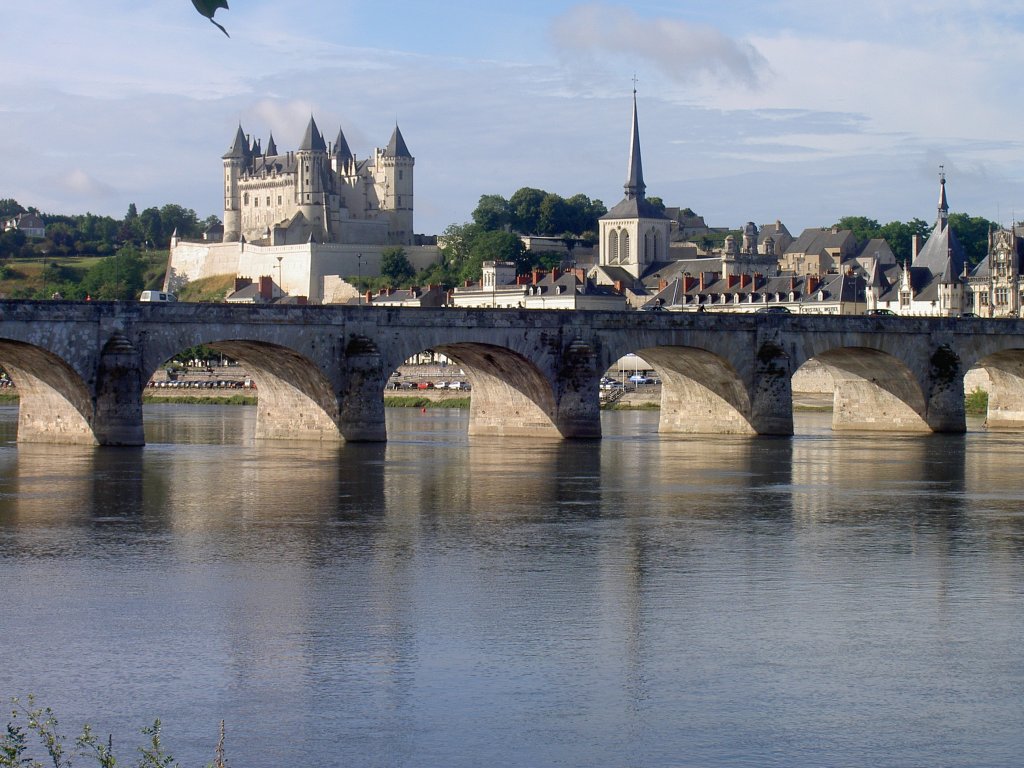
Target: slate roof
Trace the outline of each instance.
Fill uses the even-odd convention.
[[[249,145],[240,123],[232,144],[228,151],[222,157],[222,159],[237,159],[244,160],[250,158],[250,152]]]
[[[326,152],[326,143],[313,118],[312,115],[308,124],[304,137],[298,148],[298,151],[317,151]]]
[[[411,154],[408,149],[397,123],[385,153],[386,156],[396,158],[412,158]]]

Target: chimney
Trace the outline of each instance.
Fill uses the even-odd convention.
[[[664,279],[660,279],[658,283],[658,291],[659,293],[665,290],[668,286],[668,282]]]
[[[734,275],[727,275],[727,288],[732,289],[739,283],[738,276]]]
[[[551,271],[551,275],[552,281],[557,281],[562,274],[560,268],[556,267],[552,267]]]
[[[807,277],[807,293],[810,294],[817,290],[819,283],[819,278],[812,275]]]
[[[575,268],[571,270],[581,284],[586,282],[585,271],[581,268]]]
[[[790,277],[790,291],[795,291],[796,289],[797,278],[795,277]]]
[[[367,289],[364,299],[366,304],[372,304],[372,300],[373,296],[372,291],[368,290]]]
[[[683,283],[683,292],[689,292],[693,287],[697,285],[697,280],[689,275],[684,275],[682,279]]]
[[[308,305],[308,297],[304,296],[296,296],[296,303],[299,305]]]
[[[702,271],[699,275],[699,288],[702,292],[706,289],[708,282],[706,275],[708,274]]]
[[[745,273],[740,276],[740,287],[744,288],[751,284],[751,276]]]
[[[922,245],[922,239],[920,235],[913,235],[911,243],[912,251],[912,257],[911,264],[913,265],[917,260],[918,253],[920,252]]]
[[[542,270],[538,268],[534,268],[532,272],[532,283],[535,285],[539,283],[541,278],[543,274]]]
[[[614,290],[621,295],[624,291],[623,280],[616,280],[614,283]]]
[[[234,283],[234,290],[238,291],[252,284],[251,278],[245,277],[236,277]]]
[[[474,282],[475,281],[471,280],[468,279],[464,281],[464,287],[468,288],[473,286]]]
[[[380,288],[378,291],[378,296],[385,296],[389,295],[390,289],[391,288],[385,287],[384,288]]]
[[[261,276],[259,279],[259,293],[261,298],[266,301],[272,300],[274,291],[273,288],[273,280],[271,276]]]

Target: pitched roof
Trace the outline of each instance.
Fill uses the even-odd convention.
[[[945,284],[956,282],[963,273],[966,260],[965,252],[947,221],[941,219],[936,224],[926,243],[913,262],[912,267],[927,269],[931,275]]]
[[[343,132],[342,128],[339,127],[337,137],[334,143],[333,150],[334,156],[344,159],[349,159],[353,157],[352,153]]]
[[[221,159],[245,159],[250,156],[250,152],[247,140],[242,128],[240,123],[232,144],[227,153]]]
[[[269,137],[266,153],[266,155],[271,156],[276,156],[278,152],[272,133],[271,133]]]

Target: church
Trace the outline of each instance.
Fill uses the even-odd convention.
[[[265,143],[249,137],[240,125],[226,153],[222,156],[224,203],[223,229],[208,232],[203,242],[187,242],[173,236],[165,289],[174,292],[192,280],[227,274],[257,283],[263,278],[271,280],[273,297],[304,296],[311,303],[357,301],[358,291],[344,278],[378,276],[382,252],[400,246],[415,269],[423,269],[439,260],[437,245],[414,233],[414,159],[397,124],[386,147],[375,149],[367,159],[354,155],[340,127],[334,142],[328,143],[311,115],[302,139],[295,150],[280,151],[272,133]]]

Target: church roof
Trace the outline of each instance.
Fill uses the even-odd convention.
[[[944,173],[940,177],[940,190],[938,219],[924,246],[913,261],[912,268],[927,269],[931,277],[927,281],[928,285],[937,284],[949,284],[957,281],[963,273],[966,262],[966,255],[954,232],[948,223],[948,206],[946,201]]]
[[[221,159],[246,159],[249,155],[249,149],[248,142],[241,126],[240,123],[232,144],[227,153]]]
[[[633,97],[632,124],[629,157],[624,199],[611,209],[600,219],[668,219],[664,212],[646,200],[645,193],[646,187],[643,176],[637,113],[636,93],[634,90]]]
[[[326,143],[315,122],[314,118],[311,116],[303,139],[297,151],[326,151]]]
[[[389,157],[393,157],[412,158],[411,154],[408,149],[397,123],[385,153]]]

